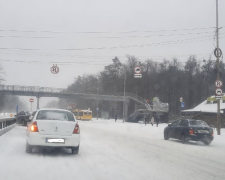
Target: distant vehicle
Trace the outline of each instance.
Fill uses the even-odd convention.
[[[18,113],[17,118],[18,123],[22,124],[22,125],[26,126],[26,124],[30,121],[29,118],[31,116],[32,112],[26,111],[22,111]]]
[[[189,140],[194,141],[202,141],[204,144],[209,145],[213,139],[213,128],[209,127],[204,121],[200,120],[189,119],[185,119],[183,120],[178,120],[167,126],[164,130],[164,139],[167,140],[170,138],[173,138],[181,140],[182,143],[185,143],[189,141]]]
[[[79,152],[80,136],[80,129],[78,124],[72,112],[68,111],[69,110],[55,109],[40,109],[34,114],[35,115],[30,117],[31,121],[32,122],[28,125],[27,132],[26,152],[31,153],[33,148],[42,146],[47,147],[62,147],[71,148],[73,154],[77,154]]]
[[[73,110],[73,112],[76,117],[76,119],[81,120],[91,120],[92,118],[92,111],[88,110],[75,109],[77,110]]]

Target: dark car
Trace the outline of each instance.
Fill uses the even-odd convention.
[[[27,123],[28,122],[30,121],[29,117],[31,116],[31,112],[27,111],[22,111],[18,113],[17,117],[17,121],[19,124],[23,124],[25,127]]]
[[[164,130],[164,139],[167,140],[170,138],[173,138],[181,140],[182,143],[185,143],[189,141],[189,140],[194,141],[200,141],[207,145],[210,144],[214,137],[213,136],[213,128],[209,127],[204,121],[200,120],[189,119],[185,119],[183,120],[179,120],[175,121],[171,124],[168,125]]]

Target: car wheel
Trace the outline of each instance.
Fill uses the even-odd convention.
[[[212,142],[210,140],[206,138],[206,139],[203,140],[203,143],[206,145],[208,145]]]
[[[32,146],[30,145],[26,142],[26,152],[28,153],[32,153]]]
[[[78,154],[79,150],[79,146],[75,147],[73,147],[72,150],[72,154]]]
[[[186,137],[183,133],[181,137],[181,141],[184,145],[187,141]]]
[[[164,139],[167,140],[169,139],[168,133],[166,132],[164,132]]]

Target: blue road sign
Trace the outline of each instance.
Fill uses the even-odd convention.
[[[16,113],[18,113],[18,109],[19,109],[17,104],[16,109]]]
[[[96,108],[97,113],[99,110],[99,108]]]
[[[181,102],[181,108],[184,108],[185,107],[185,103],[183,102]]]

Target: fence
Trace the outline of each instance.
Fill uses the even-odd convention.
[[[16,118],[3,118],[5,119],[0,119],[0,136],[10,130],[14,127],[15,127],[16,123]]]

